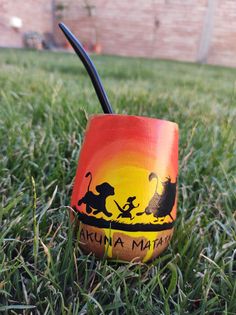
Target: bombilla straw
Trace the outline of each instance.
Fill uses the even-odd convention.
[[[85,67],[90,77],[92,82],[98,98],[102,107],[104,113],[107,114],[112,114],[113,112],[112,108],[107,95],[105,91],[98,73],[92,61],[82,46],[82,45],[76,38],[68,28],[63,23],[59,23],[59,26],[62,31],[69,42],[78,56],[81,60]]]

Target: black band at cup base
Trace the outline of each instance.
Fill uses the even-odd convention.
[[[167,230],[172,229],[174,226],[175,221],[171,222],[172,223],[154,224],[147,224],[139,223],[131,224],[127,224],[112,220],[108,221],[101,218],[97,218],[93,216],[89,216],[85,214],[78,212],[77,211],[78,219],[83,223],[92,226],[102,228],[117,230],[131,232],[138,232],[142,231],[151,232],[155,232]]]

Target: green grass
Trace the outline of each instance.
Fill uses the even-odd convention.
[[[101,110],[88,77],[80,62],[74,55],[59,53],[45,53],[11,50],[0,50],[0,189],[1,197],[0,220],[0,310],[4,314],[179,314],[236,314],[236,179],[236,70],[225,68],[164,61],[99,56],[93,57],[116,113],[134,114],[161,118],[178,122],[180,129],[179,190],[178,217],[174,236],[168,249],[151,264],[129,263],[125,264],[97,260],[91,255],[82,255],[72,235],[68,215],[68,207],[79,153],[88,116]]]

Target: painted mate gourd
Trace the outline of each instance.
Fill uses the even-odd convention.
[[[133,260],[146,262],[155,258],[167,247],[171,239],[176,218],[177,200],[178,150],[178,124],[168,121],[138,116],[116,115],[94,115],[89,120],[80,154],[76,176],[73,189],[71,204],[80,223],[78,235],[81,249],[86,252],[93,252],[97,256],[129,261]]]

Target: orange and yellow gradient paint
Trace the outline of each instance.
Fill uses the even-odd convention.
[[[169,215],[160,217],[155,213],[146,213],[145,211],[156,192],[160,197],[164,189],[163,183],[169,178],[172,183],[177,183],[178,167],[178,125],[172,122],[138,116],[116,115],[98,115],[92,117],[89,121],[86,132],[83,146],[81,150],[72,196],[71,205],[78,213],[87,217],[86,224],[82,223],[81,247],[94,251],[99,257],[105,253],[108,257],[126,260],[138,259],[144,261],[152,259],[159,254],[168,244],[173,232],[173,222],[176,218],[177,196]],[[88,214],[86,208],[86,202],[78,205],[79,201],[86,195],[90,182],[89,191],[93,194],[99,196],[96,186],[106,182],[114,188],[114,194],[106,196],[105,207],[110,214],[109,218],[103,211],[94,209]],[[118,227],[113,228],[111,223],[110,228],[100,226],[94,226],[92,222],[94,217],[102,222],[119,222]],[[132,202],[135,207],[126,215],[122,213],[117,205],[124,207],[124,211],[128,209],[127,201],[129,197],[135,197]],[[150,231],[146,228],[139,230],[139,226],[152,226]],[[149,176],[152,172],[156,175],[151,180]],[[99,231],[105,240],[100,241]],[[84,176],[89,172],[91,173],[91,177]],[[91,218],[91,224],[87,223],[89,218]],[[90,235],[88,231],[93,231],[94,234]],[[117,238],[118,243],[114,246]],[[129,226],[134,227],[129,230]],[[166,226],[171,227],[166,230]],[[133,244],[132,240],[136,240]]]

